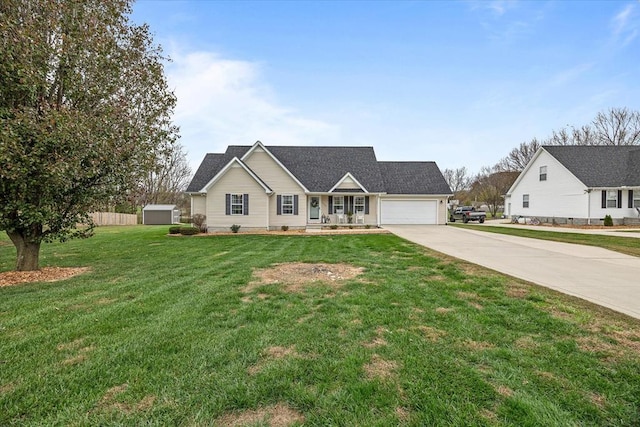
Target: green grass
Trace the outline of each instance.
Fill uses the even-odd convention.
[[[57,283],[38,283],[0,288],[0,425],[215,425],[233,419],[223,417],[269,408],[288,408],[304,417],[305,425],[447,425],[501,426],[640,425],[640,323],[607,310],[427,250],[391,235],[272,236],[243,234],[211,237],[167,237],[165,227],[100,228],[93,239],[43,245],[41,266],[89,266],[92,272]],[[342,287],[313,282],[299,292],[289,292],[277,283],[259,285],[246,292],[253,270],[287,262],[346,263],[365,268],[362,276],[345,281]],[[6,237],[0,237],[0,271],[11,270],[15,254]],[[283,357],[269,356],[274,348],[287,349]],[[254,420],[252,425],[268,425],[268,419]],[[379,375],[367,374],[370,368],[379,368]]]
[[[451,224],[449,225],[468,228],[480,231],[545,240],[595,246],[634,256],[640,256],[640,239],[614,236],[610,236],[599,234],[591,234],[551,231],[545,231],[544,228],[537,230],[513,227],[483,226],[469,224],[461,225]]]

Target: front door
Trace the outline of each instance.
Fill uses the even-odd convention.
[[[315,221],[319,221],[320,219],[320,196],[310,196],[309,199],[309,220],[310,222]]]

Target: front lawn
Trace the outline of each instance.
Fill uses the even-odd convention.
[[[424,249],[391,235],[236,235],[205,237],[167,237],[167,227],[102,227],[94,238],[44,246],[41,259],[42,266],[91,267],[89,272],[61,282],[29,284],[0,288],[0,425],[349,425],[372,426],[409,425],[639,425],[640,417],[640,322],[607,310]],[[15,254],[5,235],[0,238],[0,272],[12,269]]]
[[[595,246],[634,256],[640,256],[640,239],[620,236],[611,236],[599,234],[592,234],[552,231],[547,231],[544,226],[534,230],[535,229],[512,227],[486,226],[469,224],[461,225],[449,224],[481,231],[524,237],[553,241]]]

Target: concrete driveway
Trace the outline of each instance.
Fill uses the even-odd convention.
[[[429,226],[396,225],[383,227],[393,233],[408,240],[443,253],[577,297],[590,301],[636,318],[640,318],[640,258],[626,255],[600,248],[489,233],[449,226]]]

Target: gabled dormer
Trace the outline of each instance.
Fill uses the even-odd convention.
[[[359,192],[368,193],[367,189],[348,171],[329,191],[330,193],[337,192]]]

